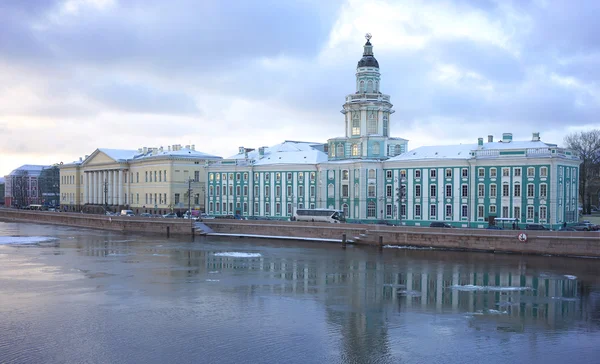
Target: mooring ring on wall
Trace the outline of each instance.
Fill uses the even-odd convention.
[[[520,242],[527,242],[527,240],[528,238],[526,233],[519,233],[517,237]]]

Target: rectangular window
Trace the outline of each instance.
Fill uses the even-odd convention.
[[[521,175],[521,168],[514,168],[514,176],[516,177],[520,177]]]
[[[497,174],[497,172],[496,168],[491,168],[490,171],[490,178],[496,178]]]
[[[236,195],[239,196],[241,195],[241,186],[237,185],[239,186],[236,186]]]
[[[136,193],[136,204],[139,204],[139,193]]]
[[[436,178],[436,171],[435,169],[431,169],[430,172],[430,178]]]
[[[417,170],[419,169],[415,170],[415,178],[421,178],[421,170]]]
[[[540,177],[547,177],[547,171],[548,171],[547,167],[541,167],[540,170]]]
[[[368,188],[368,197],[376,197],[375,185],[369,185]]]
[[[527,177],[534,177],[535,175],[535,168],[533,167],[528,167],[527,170]]]
[[[175,196],[175,200],[174,202],[175,204],[179,204],[180,200],[180,195],[181,194],[177,193],[173,196]]]
[[[349,186],[347,185],[342,185],[342,197],[349,197]]]
[[[386,171],[386,177],[387,179],[391,179],[392,177],[392,171]]]
[[[468,217],[468,206],[466,205],[462,205],[461,208],[461,217],[466,218]]]
[[[301,185],[299,185],[298,188],[298,196],[302,198],[303,196],[304,198],[304,187]]]
[[[545,184],[541,184],[540,187],[540,198],[546,198],[547,196],[547,185]]]
[[[445,216],[447,217],[451,217],[452,215],[452,205],[446,205],[445,208]]]
[[[342,170],[342,180],[347,181],[349,180],[349,171],[347,170]]]
[[[485,195],[485,186],[482,184],[478,184],[478,197],[484,197]]]
[[[431,206],[430,204],[430,216],[431,218],[435,218],[436,216],[437,206],[432,204]]]
[[[421,215],[421,205],[415,205],[415,216],[420,217]]]
[[[489,210],[490,214],[496,214],[496,205],[490,205]]]
[[[497,188],[496,184],[491,184],[490,187],[490,197],[496,197],[497,193]]]
[[[386,204],[386,217],[392,217],[392,205],[390,204]]]
[[[240,173],[236,173],[235,178],[235,180],[236,182],[240,181],[241,175]]]
[[[541,206],[540,208],[539,219],[542,220],[546,220],[547,212],[547,208],[545,206]]]
[[[267,185],[265,187],[265,197],[270,197],[270,187],[271,186]]]
[[[275,213],[278,215],[282,214],[281,213],[281,205],[278,201],[276,204],[276,209]]]
[[[197,182],[200,180],[200,171],[194,171],[194,181]]]
[[[415,185],[415,197],[421,197],[421,185]]]
[[[248,196],[248,187],[249,186],[245,185],[243,187],[243,196]]]
[[[268,215],[270,214],[270,203],[266,203],[265,206],[265,214]]]
[[[194,197],[194,203],[195,205],[199,205],[200,203],[200,196],[199,194],[195,194]]]
[[[245,202],[243,204],[243,213],[246,214],[248,213],[248,204],[249,203]]]
[[[430,197],[435,197],[433,198],[437,197],[437,186],[435,185],[431,185],[430,188]]]
[[[276,188],[275,193],[275,197],[277,198],[281,197],[281,186],[277,185]]]
[[[468,176],[468,170],[467,168],[463,168],[461,171],[462,178],[467,178]]]
[[[449,168],[445,170],[445,174],[446,178],[451,178],[452,176],[452,169],[449,169]]]
[[[527,187],[527,197],[530,198],[534,197],[534,185],[532,184],[528,184]]]
[[[509,168],[504,168],[503,167],[502,172],[503,177],[507,177],[510,176],[510,172]]]
[[[145,197],[145,203],[148,204],[148,195],[146,192]]]
[[[534,218],[534,207],[532,206],[527,206],[527,219],[529,220],[533,220]]]
[[[392,186],[390,185],[386,185],[386,197],[392,197]]]
[[[519,219],[521,218],[521,214],[520,207],[518,206],[516,207],[514,207],[513,212],[514,213],[513,218]]]
[[[255,199],[257,197],[259,197],[259,187],[260,186],[256,185],[254,187],[254,195]]]
[[[405,217],[406,215],[406,204],[402,204],[401,207],[401,216]]]
[[[478,205],[478,218],[483,218],[484,216],[484,206],[482,205]]]
[[[310,187],[310,191],[309,191],[311,199],[312,198],[316,197],[315,196],[315,186],[311,185]]]
[[[281,180],[281,174],[282,173],[278,172],[276,174],[276,182],[280,182]]]
[[[452,185],[449,185],[449,184],[445,186],[445,193],[446,197],[452,197]]]
[[[505,184],[501,187],[503,187],[503,194],[502,192],[503,197],[509,197],[509,185],[507,184]]]
[[[259,204],[260,203],[256,202],[254,204],[254,215],[258,215],[259,213]]]
[[[292,186],[290,185],[288,185],[286,191],[287,189],[287,196],[289,199],[292,195]]]
[[[164,181],[167,182],[167,172],[165,169],[163,175],[164,173]]]
[[[157,171],[154,171],[154,182],[155,182],[159,181],[157,179]]]
[[[148,182],[148,171],[146,171],[145,174],[145,182]]]
[[[514,196],[516,197],[520,197],[521,195],[521,185],[519,184],[515,184],[514,187]]]
[[[468,197],[468,185],[464,184],[461,187],[461,196],[464,197]]]

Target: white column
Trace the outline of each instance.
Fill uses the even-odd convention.
[[[113,205],[117,205],[118,204],[117,199],[117,179],[118,171],[114,170],[112,171],[111,172],[112,180],[111,197],[111,201]]]
[[[87,174],[84,173],[82,180],[82,184],[81,188],[82,188],[83,195],[79,204],[82,205],[86,203],[87,195]]]
[[[91,202],[92,204],[96,204],[97,186],[96,173],[94,172],[90,172],[91,184]]]
[[[129,177],[128,182],[126,186],[126,192],[128,196],[128,202],[130,206],[133,205],[133,196],[132,198],[130,187],[132,183],[132,174],[129,169],[126,173],[129,173]]]
[[[117,204],[124,204],[123,193],[123,170],[118,170],[118,174],[117,193]]]
[[[100,189],[100,204],[104,204],[106,201],[105,202],[106,195],[104,191],[105,187],[106,187],[105,183],[107,178],[107,172],[105,171],[101,171],[100,178],[101,178]]]
[[[101,177],[101,173],[97,171],[95,173],[94,171],[95,177],[95,202],[96,204],[100,204],[100,195]]]

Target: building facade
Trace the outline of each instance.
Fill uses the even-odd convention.
[[[521,227],[528,223],[537,223],[555,227],[565,222],[577,222],[577,201],[580,158],[572,152],[540,140],[539,133],[534,133],[530,141],[512,141],[512,133],[504,133],[501,140],[495,143],[490,135],[486,144],[482,138],[470,145],[422,147],[408,152],[406,139],[391,137],[390,119],[394,111],[388,95],[381,93],[381,77],[368,34],[362,57],[357,64],[355,92],[347,96],[341,112],[344,116],[344,136],[330,139],[324,144],[287,141],[275,146],[252,149],[241,147],[236,155],[207,166],[208,179],[207,213],[217,215],[241,215],[249,218],[290,219],[297,208],[329,208],[342,210],[350,222],[374,223],[385,222],[394,224],[428,226],[433,221],[443,221],[458,227],[485,227],[497,218],[515,218]]]
[[[44,202],[43,194],[38,183],[38,179],[45,168],[49,168],[51,166],[35,165],[23,165],[4,177],[5,182],[4,187],[4,204],[8,207],[25,207],[32,204],[43,204]]]
[[[189,209],[204,210],[206,174],[205,166],[222,158],[197,151],[194,145],[188,146],[174,145],[167,148],[141,148],[137,150],[97,149],[90,155],[75,162],[61,165],[60,170],[61,185],[60,190],[62,210],[98,212],[102,210],[115,211],[130,209],[136,213],[145,213],[162,214],[170,212],[181,213]]]

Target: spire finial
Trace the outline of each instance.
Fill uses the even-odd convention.
[[[368,43],[368,40],[369,42],[372,37],[371,33],[366,33],[365,37]]]

